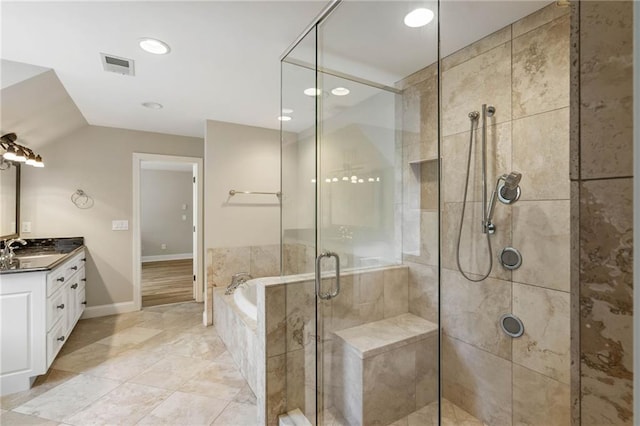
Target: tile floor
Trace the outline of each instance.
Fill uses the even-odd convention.
[[[30,391],[5,396],[0,399],[0,424],[5,425],[179,425],[223,425],[242,426],[255,425],[257,411],[255,397],[229,355],[214,328],[202,326],[202,305],[195,302],[151,307],[139,312],[80,321],[46,376],[41,377]]]
[[[0,397],[0,425],[75,425],[203,425],[254,426],[257,418],[256,399],[213,327],[201,326],[202,305],[192,302],[179,304],[150,307],[138,312],[80,321],[47,374],[38,378],[32,390]],[[449,401],[443,400],[443,425],[484,426],[481,422]],[[437,403],[433,403],[390,426],[437,426]],[[326,412],[325,424],[329,426],[345,425],[335,413]]]
[[[442,426],[487,426],[487,425],[453,403],[443,398],[442,405]],[[408,416],[393,423],[388,426],[438,426],[438,403],[434,402],[413,413]],[[324,421],[326,426],[347,426],[348,424],[337,412],[332,409],[326,409]]]

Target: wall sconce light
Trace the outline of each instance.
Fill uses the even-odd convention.
[[[0,136],[0,146],[4,151],[2,157],[6,160],[21,163],[39,168],[44,167],[44,164],[41,156],[37,154],[31,149],[16,143],[17,137],[16,133],[8,133]]]

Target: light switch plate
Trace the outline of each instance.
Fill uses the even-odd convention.
[[[32,231],[31,222],[24,221],[22,224],[21,233],[31,233]]]
[[[117,231],[123,231],[128,230],[128,220],[113,220],[112,223],[112,230]]]

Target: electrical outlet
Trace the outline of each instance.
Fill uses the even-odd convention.
[[[167,249],[167,245],[163,243],[162,245],[161,243],[161,248],[162,250],[166,250]]]
[[[186,215],[182,215],[182,221],[186,221],[187,220],[187,216]]]
[[[26,222],[22,222],[22,226],[21,231],[23,233],[31,233],[32,231],[31,222],[24,221]]]

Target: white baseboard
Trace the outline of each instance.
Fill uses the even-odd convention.
[[[193,259],[193,253],[179,253],[177,254],[160,255],[146,256],[141,256],[141,262],[143,263],[150,262],[163,261],[176,260],[180,260]]]
[[[81,319],[93,318],[117,314],[119,314],[136,311],[137,310],[133,301],[125,302],[110,304],[96,306],[86,307],[82,315]]]

